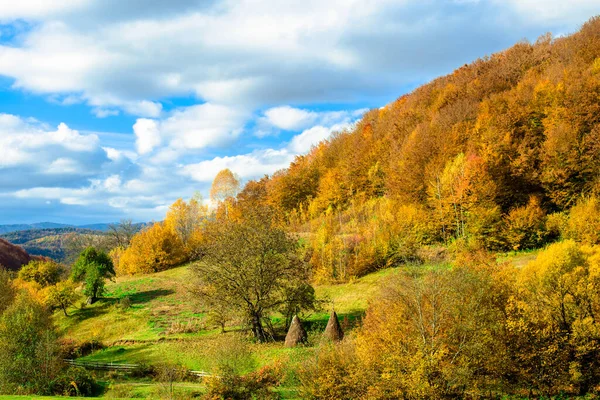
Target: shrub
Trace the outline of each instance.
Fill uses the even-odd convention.
[[[23,267],[19,272],[19,278],[28,282],[34,282],[38,284],[42,287],[45,287],[57,284],[65,273],[64,267],[60,264],[48,259],[44,259],[42,260],[33,260]]]
[[[223,399],[239,400],[262,399],[266,400],[273,399],[277,399],[280,397],[275,393],[271,392],[271,379],[263,379],[262,375],[254,374],[250,374],[245,376],[241,376],[230,373],[225,373],[218,377],[211,377],[206,379],[207,385],[207,392],[204,398],[212,400]]]
[[[513,250],[519,250],[536,248],[540,247],[546,242],[548,235],[546,228],[546,216],[540,205],[539,198],[532,197],[527,205],[513,209],[505,219],[504,238],[507,246]]]
[[[129,247],[123,252],[119,254],[118,260],[119,264],[117,269],[120,273],[129,274],[148,273],[162,271],[179,265],[186,261],[186,257],[183,244],[181,240],[174,231],[164,224],[159,222],[137,233],[133,238]]]
[[[131,299],[129,296],[125,296],[119,300],[119,308],[123,310],[127,310],[127,309],[131,308],[132,304]]]
[[[568,239],[572,239],[578,242],[586,244],[600,244],[600,200],[594,196],[583,198],[574,206],[570,209],[566,222],[563,226],[562,233],[563,238]]]
[[[98,388],[95,377],[92,373],[81,367],[70,367],[60,374],[58,378],[55,382],[52,388],[52,393],[68,396],[86,397],[94,395]]]

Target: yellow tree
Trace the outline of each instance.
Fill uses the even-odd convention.
[[[130,247],[120,256],[120,260],[119,271],[131,274],[140,273],[147,273],[160,271],[177,266],[186,261],[186,256],[182,241],[173,230],[167,227],[165,223],[155,223],[150,227],[141,231],[133,237]]]
[[[240,182],[238,177],[229,169],[222,169],[216,176],[212,184],[210,192],[210,200],[214,203],[226,203],[226,218],[228,215],[228,209],[227,202],[236,196],[240,189]]]
[[[201,239],[202,228],[206,220],[208,209],[204,204],[201,196],[197,194],[189,202],[179,199],[172,204],[166,216],[165,223],[166,227],[174,232],[180,239],[189,257],[193,258],[198,247]]]

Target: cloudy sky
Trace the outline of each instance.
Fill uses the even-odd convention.
[[[0,2],[0,224],[48,221],[77,224],[116,221],[127,216],[139,222],[162,218],[168,205],[178,197],[189,198],[197,190],[206,195],[216,172],[228,167],[246,180],[275,172],[335,130],[347,129],[369,108],[379,107],[426,82],[475,59],[505,48],[522,39],[534,40],[544,32],[562,35],[576,31],[585,20],[600,12],[600,0],[298,0],[21,0]]]

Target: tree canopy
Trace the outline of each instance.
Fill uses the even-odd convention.
[[[288,295],[297,293],[288,289],[292,286],[306,286],[307,274],[306,266],[298,255],[298,243],[282,229],[272,225],[272,215],[268,209],[258,209],[241,221],[228,220],[213,222],[207,226],[203,260],[194,265],[193,270],[198,281],[196,291],[200,296],[209,297],[212,303],[218,302],[242,314],[252,329],[254,337],[260,342],[268,339],[269,333],[265,328],[265,319],[288,301]],[[302,300],[302,296],[295,296],[294,301]]]
[[[88,247],[81,253],[72,268],[71,277],[74,282],[84,282],[84,294],[88,296],[88,300],[91,304],[95,302],[104,294],[104,286],[106,278],[111,278],[115,276],[115,272],[112,260],[105,252],[96,249],[92,247]]]

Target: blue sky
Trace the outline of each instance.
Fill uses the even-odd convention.
[[[162,219],[169,204],[179,197],[188,198],[197,190],[206,196],[213,178],[221,168],[230,168],[245,181],[286,167],[295,155],[304,153],[335,131],[350,129],[368,108],[377,108],[437,76],[525,39],[532,41],[548,31],[557,36],[574,32],[590,17],[600,13],[600,0],[420,0],[372,1],[328,0],[279,1],[275,0],[51,0],[0,1],[0,223],[55,222],[78,224],[115,221],[125,218],[142,221]]]

